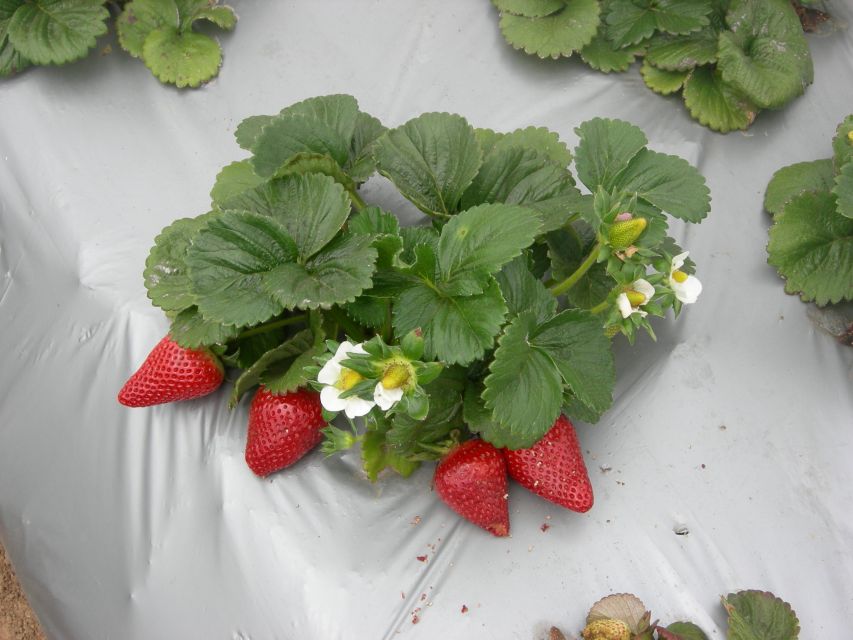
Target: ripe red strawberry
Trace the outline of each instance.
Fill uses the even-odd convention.
[[[129,407],[141,407],[200,397],[212,392],[220,386],[224,378],[224,369],[216,356],[206,349],[187,349],[180,346],[167,335],[155,346],[141,366],[124,385],[118,395],[118,402]]]
[[[467,441],[450,451],[439,463],[435,471],[434,482],[435,489],[441,499],[461,516],[497,536],[501,537],[509,535],[509,518],[507,498],[508,484],[506,473],[506,463],[500,451],[487,442],[475,439]]]
[[[576,433],[570,421],[561,415],[551,428],[540,441],[531,448],[515,450],[505,450],[509,475],[527,489],[550,501],[574,511],[585,512],[593,506],[593,492]]]
[[[318,393],[303,389],[294,392],[278,395],[261,386],[256,393],[250,405],[248,431],[245,458],[248,465],[257,476],[265,476],[293,464],[317,445],[322,439],[321,429],[326,426]]]

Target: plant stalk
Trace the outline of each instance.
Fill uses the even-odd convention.
[[[599,252],[604,243],[600,241],[595,244],[590,253],[581,265],[569,276],[566,279],[550,288],[550,292],[555,296],[559,296],[570,290],[587,272],[595,263]]]
[[[300,323],[305,321],[307,316],[304,314],[298,315],[269,322],[247,330],[239,335],[240,338],[248,337],[268,332],[282,327]]]

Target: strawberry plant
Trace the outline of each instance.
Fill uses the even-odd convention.
[[[785,280],[785,290],[820,305],[853,300],[853,115],[849,115],[839,126],[832,142],[833,158],[793,164],[777,171],[768,185],[763,206],[774,218],[769,232],[768,261]]]
[[[249,117],[238,125],[235,138],[251,156],[226,166],[215,179],[210,212],[173,222],[156,237],[143,273],[149,299],[171,319],[170,340],[185,350],[213,355],[232,371],[231,407],[257,387],[250,409],[247,462],[261,476],[293,463],[318,442],[328,456],[360,445],[365,474],[373,481],[386,468],[408,477],[422,462],[439,460],[435,490],[452,508],[496,535],[507,535],[506,474],[552,502],[580,512],[592,507],[592,490],[571,419],[595,423],[611,404],[615,375],[611,341],[620,332],[632,342],[640,331],[654,335],[650,319],[695,302],[702,288],[690,259],[667,233],[670,217],[699,223],[711,209],[705,179],[683,159],[651,150],[641,130],[625,121],[593,119],[575,129],[581,141],[573,154],[554,132],[532,127],[505,133],[473,128],[461,115],[428,112],[390,130],[359,108],[354,97],[338,95],[307,99],[272,115]],[[358,187],[378,171],[425,216],[424,224],[403,228],[393,213],[364,202]],[[582,193],[569,166],[573,164],[586,193]]]
[[[160,81],[182,87],[197,87],[217,75],[222,59],[222,52],[216,40],[193,29],[197,21],[208,21],[221,28],[230,30],[236,25],[237,16],[230,7],[218,4],[218,0],[133,0],[129,2],[114,2],[103,0],[5,0],[0,6],[0,77],[12,75],[31,65],[60,65],[85,57],[96,44],[97,38],[107,33],[111,13],[117,16],[115,22],[121,47],[135,58],[140,58]]]
[[[626,70],[638,58],[642,58],[641,74],[647,87],[664,96],[680,92],[692,117],[713,130],[724,132],[748,128],[760,110],[780,108],[804,92],[813,79],[812,61],[800,20],[789,0],[491,0],[500,13],[500,29],[507,42],[515,48],[542,58],[568,57],[576,53],[592,68],[607,73]]]

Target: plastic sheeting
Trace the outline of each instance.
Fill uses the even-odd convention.
[[[853,451],[852,350],[839,345],[812,325],[808,306],[783,293],[782,282],[765,260],[768,220],[760,205],[765,185],[777,167],[828,156],[835,125],[853,109],[853,35],[845,30],[811,39],[817,82],[782,112],[762,113],[749,133],[714,134],[691,120],[679,100],[661,98],[644,87],[639,74],[601,75],[575,61],[541,62],[504,45],[488,0],[332,0],[265,3],[234,0],[241,19],[235,32],[221,38],[226,55],[220,78],[198,92],[161,87],[141,64],[116,50],[64,68],[35,69],[0,85],[0,354],[0,537],[50,638],[234,638],[539,638],[550,623],[577,630],[591,602],[608,592],[633,591],[663,620],[693,619],[715,638],[725,634],[719,595],[741,588],[770,589],[794,604],[807,638],[849,637],[853,610]],[[596,493],[596,506],[585,516],[563,511],[517,487],[511,489],[512,538],[497,540],[458,518],[431,493],[429,465],[407,481],[392,476],[372,485],[363,479],[356,456],[325,460],[317,453],[265,481],[254,477],[242,461],[247,408],[227,411],[224,390],[204,400],[130,411],[115,402],[116,391],[168,328],[164,316],[147,301],[140,272],[155,234],[175,218],[203,213],[218,168],[244,155],[232,139],[233,128],[246,115],[270,113],[307,96],[339,92],[353,93],[365,109],[392,127],[430,109],[460,112],[476,125],[504,130],[535,124],[554,129],[573,146],[575,125],[596,115],[628,119],[644,128],[654,149],[685,156],[709,178],[714,210],[704,224],[676,230],[698,264],[705,294],[677,320],[657,323],[659,340],[619,345],[616,404],[598,425],[578,428]],[[382,179],[365,187],[365,199],[414,216]],[[853,7],[836,2],[835,14],[849,23]]]

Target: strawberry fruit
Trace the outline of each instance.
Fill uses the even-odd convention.
[[[576,433],[570,421],[561,415],[541,440],[530,449],[504,450],[510,477],[526,488],[549,501],[574,511],[582,513],[588,511],[593,505],[593,492]]]
[[[318,444],[323,438],[321,430],[326,426],[318,393],[303,389],[278,396],[262,385],[255,394],[250,407],[245,459],[252,471],[259,476],[265,476],[295,463]]]
[[[167,335],[155,346],[141,366],[124,385],[118,395],[118,402],[129,407],[142,407],[200,397],[215,391],[221,384],[224,378],[224,368],[216,356],[206,349],[187,349],[180,346]]]
[[[440,498],[452,509],[464,518],[499,537],[507,536],[509,532],[509,518],[507,498],[508,484],[506,472],[506,462],[500,451],[487,442],[476,439],[467,441],[451,450],[439,463],[436,469],[434,479],[434,487]]]

